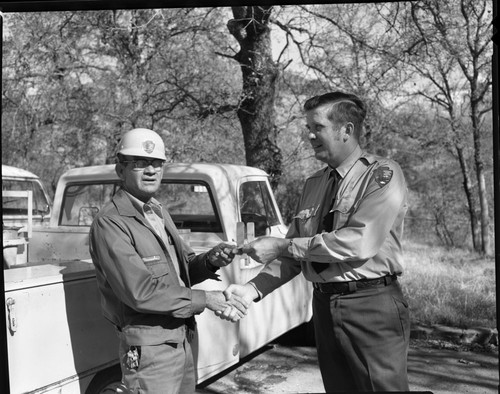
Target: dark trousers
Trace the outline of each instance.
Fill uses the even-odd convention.
[[[410,325],[408,305],[403,296],[399,283],[396,281],[387,286],[368,288],[344,295],[321,293],[314,289],[313,302],[313,314],[319,363],[326,392],[389,391],[409,391],[407,372],[407,359],[409,343]]]
[[[190,394],[195,392],[195,388],[196,380],[195,376],[193,356],[190,344],[187,340],[179,344],[163,344],[148,346],[143,346],[131,347],[122,340],[120,340],[120,345],[119,354],[121,362],[122,376],[122,390],[126,393],[142,394],[146,393],[157,394]],[[131,365],[130,354],[138,353],[138,365]]]

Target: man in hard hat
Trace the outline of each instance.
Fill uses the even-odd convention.
[[[190,286],[206,279],[218,279],[216,271],[231,262],[234,257],[232,245],[222,243],[206,253],[198,255],[182,240],[169,214],[153,196],[160,187],[163,173],[163,166],[166,160],[164,144],[159,134],[147,129],[134,129],[124,134],[118,147],[116,172],[122,182],[122,187],[96,217],[90,229],[90,252],[96,268],[96,273],[104,316],[115,326],[119,337],[119,351],[124,389],[128,392],[139,393],[191,393],[195,391],[195,378],[193,357],[190,344],[195,328],[194,316],[207,308],[220,314],[225,311],[225,318],[235,321],[245,315],[248,304],[235,295],[227,302],[222,292],[194,290]]]

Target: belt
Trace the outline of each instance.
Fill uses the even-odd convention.
[[[378,278],[372,279],[362,279],[357,281],[339,282],[332,282],[322,283],[314,282],[313,285],[314,289],[315,289],[322,293],[339,294],[346,294],[373,287],[377,287],[388,286],[393,282],[397,280],[397,275],[393,274]]]

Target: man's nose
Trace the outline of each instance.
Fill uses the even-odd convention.
[[[144,168],[144,172],[151,173],[156,173],[156,171],[152,163],[153,162],[149,162],[147,166]]]
[[[309,140],[313,140],[316,139],[316,135],[312,132],[310,131],[308,134],[308,136]]]

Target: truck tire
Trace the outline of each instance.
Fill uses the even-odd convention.
[[[119,363],[115,365],[97,373],[92,380],[84,394],[108,394],[115,393],[118,391],[116,390],[121,384],[121,380],[122,376],[120,367]]]

